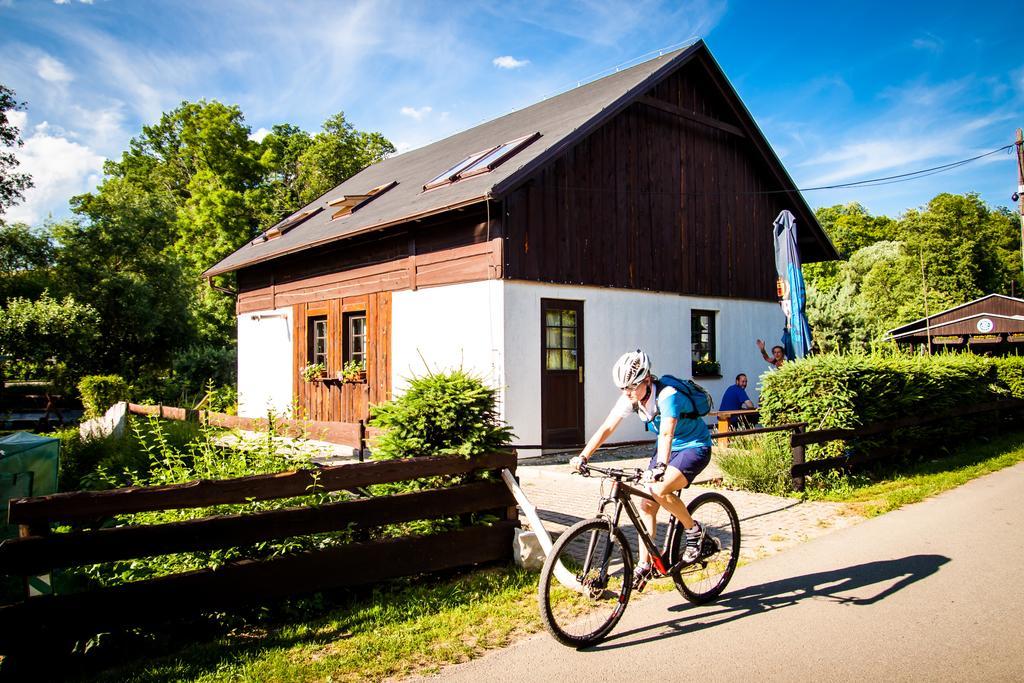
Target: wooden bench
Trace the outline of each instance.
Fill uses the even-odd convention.
[[[756,409],[741,409],[743,410],[720,411],[713,411],[708,414],[717,419],[717,433],[725,433],[730,431],[730,421],[732,418],[745,417],[747,422],[752,426],[757,423],[759,411]],[[728,439],[724,437],[717,439],[717,443],[724,446],[728,444]]]

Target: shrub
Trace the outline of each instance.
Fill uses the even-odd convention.
[[[128,401],[130,389],[127,382],[120,375],[93,375],[84,377],[78,384],[78,389],[81,396],[86,418],[94,418],[102,416],[111,406],[120,401]]]
[[[59,478],[59,490],[66,491],[109,488],[126,484],[148,473],[150,456],[138,436],[139,418],[129,418],[128,428],[123,436],[97,436],[83,437],[76,426],[54,432],[61,442]],[[199,428],[194,422],[166,421],[161,426],[165,441],[174,448],[183,449],[198,436]]]
[[[208,411],[228,414],[233,415],[237,414],[238,400],[238,393],[235,387],[226,385],[218,387],[211,386],[208,386],[206,395],[201,403],[201,408]]]
[[[851,428],[908,416],[927,415],[1011,397],[1024,398],[1024,358],[994,358],[965,354],[946,354],[922,356],[878,352],[873,354],[847,355],[825,354],[785,364],[780,370],[764,375],[760,407],[762,421],[766,426],[806,420],[810,430],[833,428]],[[807,448],[807,460],[840,455],[847,452],[884,446],[897,446],[903,453],[920,448],[940,449],[959,443],[967,436],[979,433],[991,423],[991,416],[968,416],[898,430],[875,438],[848,443],[837,441]]]
[[[433,373],[412,379],[405,393],[395,400],[371,407],[371,425],[386,430],[375,444],[373,456],[380,459],[456,454],[469,457],[499,450],[507,446],[513,436],[510,428],[499,420],[496,408],[496,392],[479,378],[459,369],[445,373]]]
[[[40,298],[32,301],[20,298],[10,299],[0,310],[0,353],[10,357],[9,375],[19,379],[51,378],[63,391],[73,386],[86,368],[95,363],[96,346],[100,339],[98,312],[90,305],[79,302],[69,295],[62,300],[54,299],[45,291]]]

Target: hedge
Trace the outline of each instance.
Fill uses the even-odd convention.
[[[869,355],[847,355],[825,354],[790,363],[763,376],[759,409],[762,423],[769,426],[805,420],[809,430],[856,427],[912,415],[927,415],[1006,398],[1024,398],[1024,357],[987,357],[970,354],[942,354],[931,356],[912,356],[894,353]],[[849,444],[839,441],[808,447],[807,460],[840,455],[848,449],[896,445],[903,451],[937,449],[955,446],[966,438],[984,433],[991,423],[991,414],[939,421],[918,427],[902,429],[880,438]]]
[[[85,411],[85,417],[89,419],[102,416],[111,406],[120,401],[128,401],[130,389],[128,383],[120,375],[93,375],[83,377],[78,386]]]

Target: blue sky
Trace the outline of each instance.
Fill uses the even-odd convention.
[[[598,0],[579,2],[266,2],[226,0],[151,2],[136,0],[0,0],[0,80],[28,102],[28,112],[15,115],[27,144],[17,154],[38,185],[6,218],[34,223],[68,214],[68,198],[96,186],[104,158],[117,157],[140,128],[183,100],[214,99],[240,105],[255,136],[276,123],[292,123],[314,132],[328,116],[342,109],[357,128],[381,131],[402,150],[413,148],[526,105],[695,36],[703,37],[800,188],[897,174],[964,159],[1013,142],[1016,127],[1024,126],[1024,54],[1015,48],[1020,5],[1012,2],[930,3],[673,2]],[[1008,206],[1016,184],[1015,156],[1002,152],[956,170],[914,181],[871,188],[805,192],[811,207],[858,201],[875,213],[894,215],[923,204],[938,192],[979,192],[990,204]]]

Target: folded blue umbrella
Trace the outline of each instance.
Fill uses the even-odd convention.
[[[781,340],[787,356],[791,360],[806,356],[810,350],[812,341],[810,328],[806,316],[806,304],[805,287],[797,243],[796,220],[792,213],[784,209],[776,219],[773,225],[776,270],[779,278],[781,302],[786,321]]]

